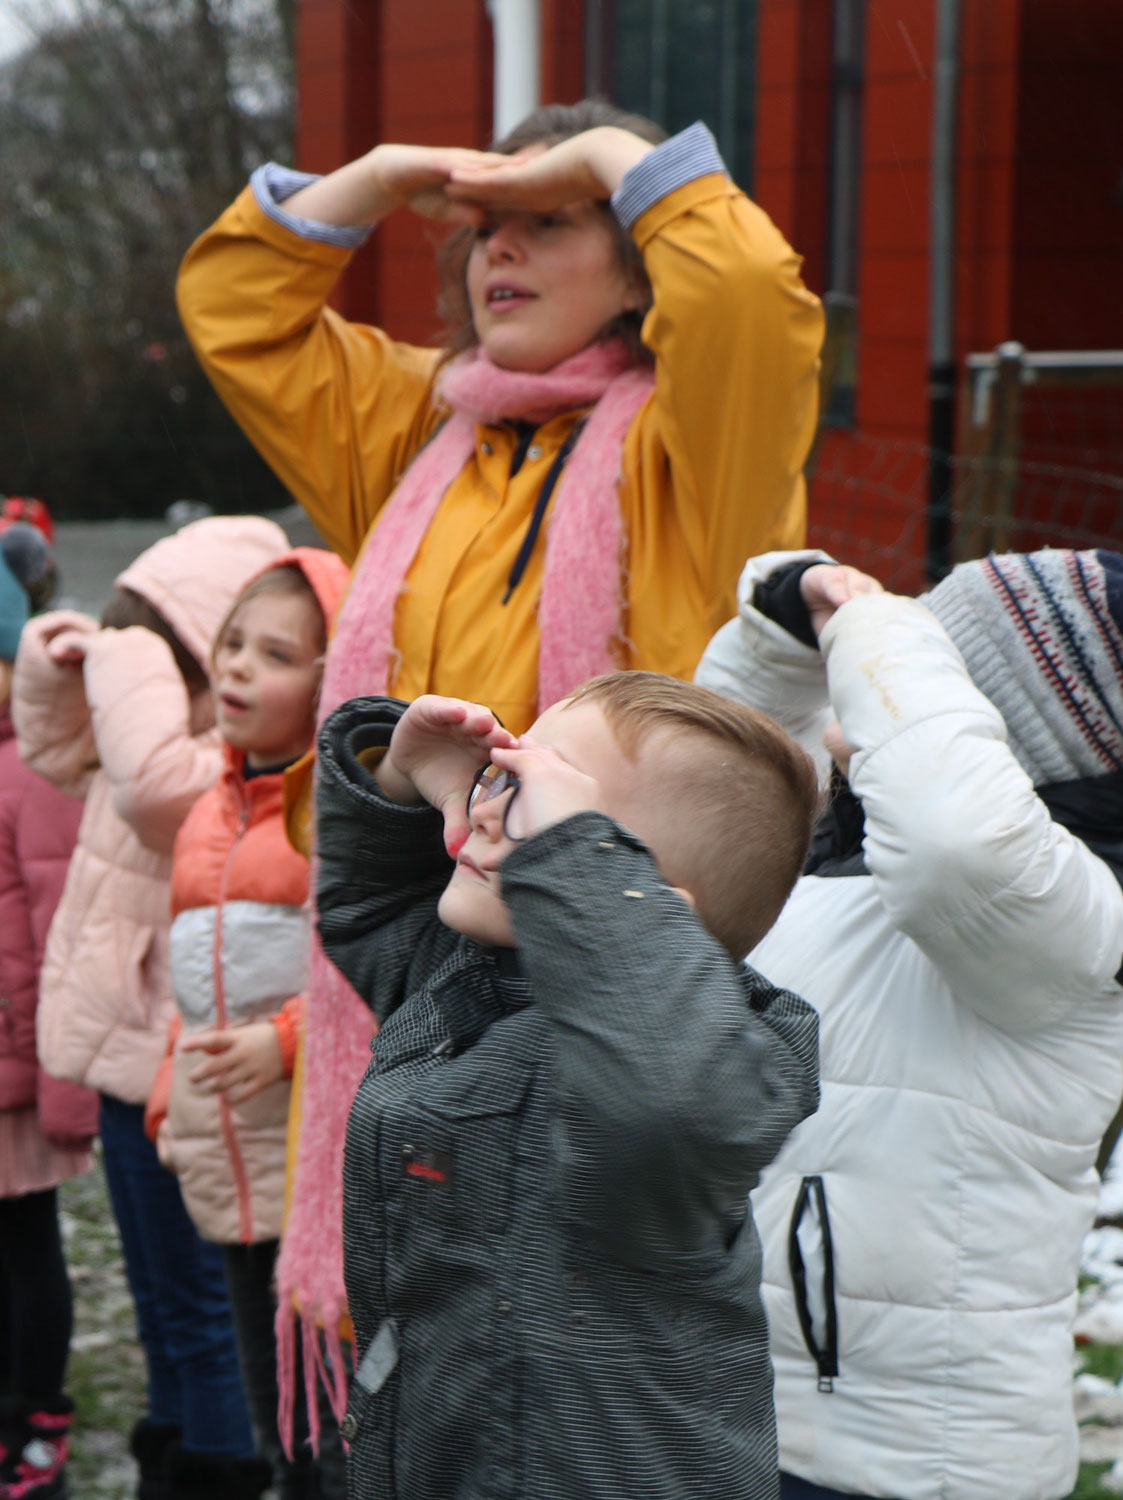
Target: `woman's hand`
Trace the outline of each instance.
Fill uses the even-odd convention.
[[[610,197],[628,169],[653,149],[652,145],[624,128],[600,126],[545,149],[533,146],[514,156],[491,153],[465,153],[465,159],[457,163],[448,177],[446,197],[486,209],[545,211],[578,200]]]
[[[510,158],[463,148],[439,148],[394,144],[385,144],[374,148],[366,159],[379,190],[392,206],[407,206],[420,215],[446,221],[477,223],[482,215],[474,204],[459,201],[445,192],[456,172],[482,172],[489,162],[509,163]]]
[[[284,1077],[282,1051],[277,1029],[270,1021],[266,1020],[235,1028],[207,1031],[182,1039],[178,1045],[183,1052],[204,1052],[210,1056],[188,1075],[188,1082],[208,1093],[225,1093],[232,1104],[242,1103]]]
[[[373,225],[394,210],[407,205],[420,214],[447,221],[478,224],[482,211],[472,204],[452,200],[444,191],[454,171],[488,159],[488,154],[458,147],[432,147],[381,143],[363,156],[292,194],[284,203],[285,212],[339,226]]]
[[[534,145],[515,156],[456,147],[432,147],[392,143],[380,144],[358,159],[302,189],[285,200],[285,212],[335,225],[371,225],[403,205],[422,215],[448,222],[478,225],[488,209],[541,211],[579,200],[610,197],[629,167],[654,148],[630,131],[608,126],[592,129],[547,149]]]
[[[800,578],[800,590],[803,601],[807,608],[816,637],[820,635],[827,622],[841,605],[859,595],[884,592],[883,585],[875,578],[852,567],[832,564],[818,564],[807,569]]]

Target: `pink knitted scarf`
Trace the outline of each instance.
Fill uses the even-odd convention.
[[[624,536],[617,492],[625,434],[654,387],[651,373],[635,366],[622,343],[611,341],[590,346],[541,375],[503,370],[478,349],[449,363],[438,377],[434,397],[453,414],[413,460],[372,530],[358,563],[327,655],[320,720],[350,697],[385,693],[394,676],[394,613],[406,576],[449,487],[475,452],[477,422],[489,425],[516,419],[540,423],[563,412],[593,406],[551,504],[539,612],[539,711],[591,676],[616,668],[612,650],[621,637]],[[298,1319],[303,1334],[304,1378],[313,1443],[318,1435],[316,1384],[319,1371],[338,1416],[345,1409],[347,1373],[338,1329],[346,1307],[342,1270],[342,1157],[350,1103],[369,1058],[372,1015],[313,940],[308,989],[301,1124],[289,1217],[278,1262],[278,1362],[281,1432],[291,1438]]]

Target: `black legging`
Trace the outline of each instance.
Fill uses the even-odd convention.
[[[56,1189],[51,1189],[13,1198],[0,1198],[0,1393],[34,1402],[55,1400],[62,1392],[72,1328],[72,1295],[58,1224]]]

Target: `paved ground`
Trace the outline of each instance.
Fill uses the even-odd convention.
[[[101,1168],[63,1185],[60,1192],[63,1229],[75,1295],[75,1325],[68,1382],[77,1405],[71,1495],[77,1500],[125,1500],[135,1494],[135,1467],[127,1451],[127,1437],[132,1425],[144,1412],[144,1364],[136,1338],[132,1304],[125,1281],[116,1230],[107,1201]]]

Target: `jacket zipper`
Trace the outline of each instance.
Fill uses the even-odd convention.
[[[818,1371],[818,1389],[825,1393],[833,1392],[833,1381],[839,1375],[837,1317],[833,1247],[824,1185],[821,1175],[811,1175],[802,1179],[789,1226],[788,1257],[797,1315],[804,1341]],[[825,1310],[825,1326],[822,1346],[816,1340],[808,1294],[806,1269],[798,1236],[800,1224],[813,1202],[819,1224],[822,1242],[823,1274],[822,1296]]]
[[[235,780],[235,787],[239,802],[239,822],[224,862],[216,908],[212,959],[213,981],[216,1015],[220,1029],[226,1029],[228,1020],[225,999],[222,963],[223,916],[230,865],[236,848],[248,827],[249,811],[243,787]],[[220,1124],[230,1161],[237,1199],[240,1234],[243,1243],[254,1244],[252,1205],[247,1173],[230,1104],[224,1093],[217,1095]]]

